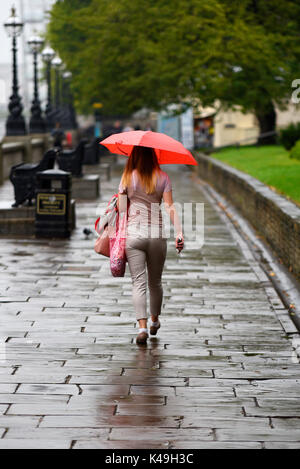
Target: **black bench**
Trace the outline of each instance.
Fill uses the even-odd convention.
[[[45,153],[40,163],[23,163],[13,166],[11,169],[9,178],[12,183],[14,187],[15,201],[12,207],[16,207],[27,202],[28,206],[32,206],[32,200],[35,199],[36,181],[36,174],[39,172],[54,168],[57,151],[58,150],[52,149]]]
[[[76,148],[72,150],[68,150],[60,151],[57,156],[57,161],[60,169],[64,171],[72,173],[73,176],[78,177],[82,177],[82,166],[84,158],[85,148],[87,141],[86,139],[82,139]]]
[[[83,164],[88,165],[92,165],[99,164],[101,153],[101,146],[103,149],[103,146],[99,143],[101,139],[99,138],[95,138],[89,143],[85,145],[84,154],[84,159]]]

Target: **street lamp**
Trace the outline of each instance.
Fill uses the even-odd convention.
[[[46,123],[47,129],[51,131],[53,128],[55,123],[53,121],[52,95],[51,76],[51,63],[53,59],[55,56],[55,51],[50,47],[48,46],[43,50],[42,55],[43,60],[46,65],[46,71],[47,81],[48,93],[46,109],[45,113],[46,115]]]
[[[64,71],[62,75],[63,80],[62,83],[62,95],[64,104],[67,105],[71,104],[71,96],[70,85],[70,81],[72,77],[72,73],[68,71]]]
[[[72,73],[69,71],[65,71],[62,76],[63,80],[63,90],[64,112],[65,120],[64,124],[65,128],[70,129],[77,129],[78,125],[77,124],[76,114],[74,106],[73,97],[70,84],[72,77]]]
[[[72,73],[69,71],[65,71],[63,74],[63,78],[66,80],[68,80],[72,78]]]
[[[25,120],[22,113],[23,109],[23,106],[21,102],[21,98],[18,93],[19,88],[18,81],[17,58],[17,38],[21,33],[23,28],[23,24],[20,19],[16,15],[16,11],[13,6],[11,10],[11,15],[4,24],[5,29],[9,37],[13,38],[12,39],[13,67],[12,69],[13,73],[12,95],[10,97],[10,101],[8,106],[9,114],[6,123],[6,136],[18,136],[27,134]]]
[[[52,61],[52,65],[55,69],[55,107],[57,118],[59,117],[61,100],[60,97],[61,92],[60,89],[60,70],[62,66],[63,63],[59,56],[56,56]]]
[[[34,81],[34,94],[31,109],[31,116],[29,128],[30,128],[30,133],[44,133],[46,130],[46,126],[44,118],[42,116],[41,104],[40,104],[38,84],[38,55],[40,52],[44,42],[39,36],[33,36],[28,40],[28,44],[33,55]]]

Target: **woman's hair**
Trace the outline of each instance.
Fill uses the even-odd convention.
[[[133,170],[136,169],[142,186],[145,190],[147,194],[153,193],[155,190],[157,178],[157,174],[160,168],[155,151],[151,148],[139,146],[134,146],[130,156],[129,157],[122,176],[121,182],[124,187],[128,187],[131,182],[131,178]]]

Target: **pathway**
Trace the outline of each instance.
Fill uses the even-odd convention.
[[[96,202],[77,203],[77,229],[70,240],[22,240],[0,239],[0,333],[5,344],[6,360],[0,361],[0,448],[289,448],[300,448],[300,367],[293,355],[293,343],[299,336],[278,296],[257,263],[243,252],[232,227],[219,216],[217,205],[211,204],[189,171],[167,168],[173,183],[175,201],[205,202],[205,246],[200,250],[192,249],[193,245],[187,241],[185,250],[178,256],[171,240],[168,246],[168,256],[164,273],[164,309],[158,338],[149,340],[147,348],[135,346],[136,326],[131,297],[131,281],[128,270],[124,279],[111,278],[108,261],[93,252],[93,239],[86,239],[82,232],[84,227],[91,227],[96,217]],[[111,182],[102,182],[102,204],[117,189],[122,167],[116,164]],[[11,197],[11,188],[8,182],[0,191],[1,198]]]

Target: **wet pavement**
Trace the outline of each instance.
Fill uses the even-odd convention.
[[[293,350],[299,335],[268,278],[239,242],[232,226],[220,218],[218,205],[211,204],[189,171],[167,169],[173,183],[175,201],[181,202],[205,202],[205,245],[199,250],[193,241],[186,240],[186,248],[178,257],[172,240],[168,242],[168,255],[163,277],[164,289],[164,303],[161,328],[157,337],[150,340],[147,347],[135,346],[136,324],[131,298],[131,281],[128,269],[124,278],[118,279],[111,276],[107,259],[93,252],[94,239],[86,239],[82,232],[84,227],[93,228],[98,202],[104,206],[118,187],[122,166],[118,164],[113,167],[112,181],[101,181],[102,198],[96,202],[77,202],[77,228],[70,240],[0,239],[0,334],[5,345],[0,348],[0,448],[157,448],[300,448],[300,366]],[[6,183],[0,190],[1,200],[13,199],[10,184]]]

